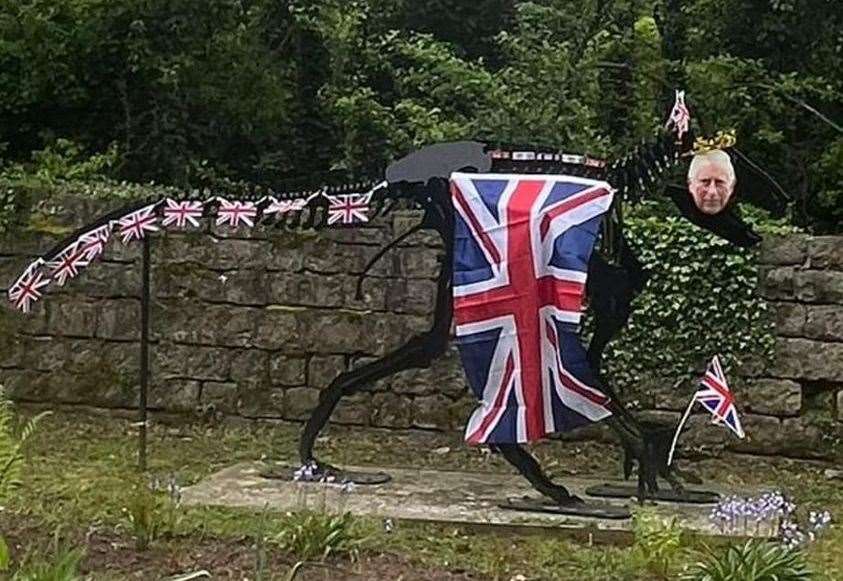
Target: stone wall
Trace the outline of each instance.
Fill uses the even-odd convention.
[[[430,325],[441,246],[434,236],[420,232],[382,258],[363,280],[363,298],[355,299],[355,284],[366,263],[382,246],[418,221],[418,214],[403,211],[363,228],[292,233],[268,228],[230,232],[209,227],[200,233],[161,233],[152,242],[152,327],[150,407],[157,411],[188,415],[213,413],[246,418],[267,418],[298,421],[307,417],[323,388],[341,371],[353,368],[393,349]],[[799,236],[764,241],[761,293],[770,303],[777,322],[776,360],[749,362],[733,380],[748,437],[741,441],[706,426],[706,416],[693,416],[685,443],[696,446],[799,457],[825,457],[836,453],[843,424],[843,237]],[[25,402],[77,404],[129,410],[137,405],[139,338],[140,247],[112,243],[105,259],[92,265],[63,289],[53,289],[28,317],[0,308],[0,378],[13,398]],[[473,407],[454,347],[432,370],[404,371],[342,402],[331,420],[337,423],[395,428],[459,429]],[[36,222],[39,230],[0,239],[0,286],[8,285],[32,257],[47,250],[57,239],[47,233],[70,229],[105,211],[104,206],[69,198],[54,203]],[[678,387],[667,377],[640,388],[654,395],[642,404],[654,416],[677,419],[694,386]]]
[[[152,243],[151,376],[150,409],[187,414],[217,413],[248,418],[305,419],[325,386],[337,375],[396,348],[413,335],[430,328],[441,249],[437,236],[418,232],[381,259],[363,280],[361,299],[355,299],[355,287],[366,262],[388,242],[418,222],[418,213],[403,211],[363,228],[294,233],[269,227],[231,231],[208,226],[204,232],[155,234]],[[52,288],[28,316],[0,307],[0,380],[14,399],[24,402],[47,402],[127,409],[137,406],[139,355],[140,244],[125,247],[113,240],[104,259],[91,265],[64,288]],[[374,389],[343,400],[332,419],[337,423],[398,428],[456,429],[472,408],[457,355],[453,348],[434,370],[407,371],[378,383]],[[0,286],[4,291],[35,254],[46,252],[59,238],[48,233],[69,230],[106,211],[107,207],[65,197],[36,220],[39,230],[0,239]]]

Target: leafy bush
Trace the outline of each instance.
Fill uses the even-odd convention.
[[[629,396],[644,381],[653,379],[673,383],[677,378],[692,377],[716,353],[722,354],[727,365],[735,364],[752,355],[767,356],[771,354],[774,337],[767,304],[757,296],[758,269],[756,251],[737,248],[678,217],[666,213],[651,205],[644,205],[626,218],[626,230],[630,243],[650,276],[646,289],[635,301],[629,324],[607,349],[605,358],[608,376]],[[784,232],[793,229],[758,215],[745,216],[763,235]]]
[[[14,488],[20,485],[20,473],[24,459],[23,448],[27,440],[33,435],[38,423],[48,412],[43,412],[25,423],[21,429],[17,430],[11,402],[6,399],[4,389],[0,384],[0,501],[4,500]]]
[[[634,548],[636,556],[652,574],[662,578],[668,578],[676,560],[682,551],[682,530],[676,521],[676,518],[666,519],[646,510],[640,510],[635,513],[633,520]]]
[[[351,514],[333,515],[315,512],[289,513],[283,524],[283,529],[274,539],[275,544],[292,554],[296,559],[304,561],[318,558],[322,559],[334,554],[354,554],[361,540]]]
[[[756,540],[751,540],[742,545],[731,545],[725,551],[706,548],[697,562],[693,563],[683,574],[682,578],[686,581],[804,581],[812,578],[812,574],[807,565],[802,552],[769,542]]]

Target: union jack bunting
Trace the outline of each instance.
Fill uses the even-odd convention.
[[[560,175],[455,174],[451,175],[451,193],[455,209],[454,300],[457,342],[470,387],[481,403],[468,422],[465,437],[469,444],[528,442],[610,416],[608,397],[598,389],[577,334],[582,310],[588,263],[599,232],[602,215],[610,208],[614,190],[605,182]]]
[[[255,203],[250,201],[229,201],[222,198],[218,198],[220,205],[217,211],[216,225],[228,225],[232,227],[238,227],[241,223],[250,227],[254,227],[254,221],[257,215],[257,208]]]
[[[298,198],[290,200],[279,200],[274,197],[269,197],[270,203],[264,210],[264,214],[284,214],[295,211],[301,211],[307,204],[309,198]]]
[[[693,397],[713,415],[713,423],[723,423],[740,438],[744,438],[745,434],[742,427],[735,404],[734,396],[727,384],[718,356],[714,356],[700,382],[700,386]]]
[[[176,201],[171,199],[167,199],[163,212],[164,217],[161,225],[166,227],[172,225],[179,228],[184,228],[189,224],[194,227],[199,227],[199,223],[198,219],[202,217],[203,213],[203,201]]]
[[[104,252],[105,246],[110,237],[112,229],[111,225],[107,224],[97,228],[82,235],[78,240],[83,258],[88,262],[92,261],[98,257]]]
[[[42,292],[40,289],[46,286],[51,282],[49,278],[45,278],[39,269],[44,262],[40,259],[30,265],[23,274],[8,290],[9,299],[15,308],[22,310],[25,313],[29,313],[31,309],[31,304],[42,297]]]
[[[58,255],[57,260],[46,263],[51,270],[51,276],[57,282],[59,286],[64,286],[67,280],[78,276],[80,269],[86,267],[91,262],[85,257],[88,252],[86,244],[78,240]]]
[[[368,222],[368,214],[370,206],[371,192],[363,194],[340,194],[334,195],[324,194],[329,201],[328,216],[328,225],[332,225],[336,223],[348,224]]]
[[[684,134],[689,131],[690,114],[684,101],[685,92],[676,90],[675,95],[675,102],[669,116],[666,127],[672,124],[677,135],[677,139],[681,140]]]
[[[156,204],[150,204],[118,220],[118,232],[121,237],[124,245],[134,240],[140,240],[144,238],[147,232],[154,232],[160,230],[155,224],[158,218],[155,213]]]

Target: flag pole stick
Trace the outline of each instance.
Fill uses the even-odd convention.
[[[150,292],[150,236],[143,237],[142,246],[142,282],[141,307],[140,370],[139,417],[138,463],[140,472],[145,472],[147,468],[147,407],[149,364],[149,336],[150,318],[149,314]]]
[[[667,464],[669,466],[671,465],[679,436],[683,428],[689,417],[696,399],[695,397],[692,397],[678,425],[674,436],[672,442],[668,457]]]

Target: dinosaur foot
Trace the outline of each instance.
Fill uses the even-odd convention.
[[[632,517],[628,507],[612,505],[607,503],[585,503],[573,496],[571,502],[560,503],[551,499],[543,497],[539,498],[524,496],[522,497],[510,497],[505,502],[498,504],[499,508],[524,512],[538,512],[590,518],[611,519],[626,519]]]
[[[645,491],[644,498],[649,500],[688,504],[711,504],[720,501],[720,495],[714,491],[666,488],[660,488],[656,491],[651,490]],[[612,498],[629,498],[638,496],[640,490],[637,486],[620,483],[606,483],[590,487],[585,491],[587,495],[595,497]]]

